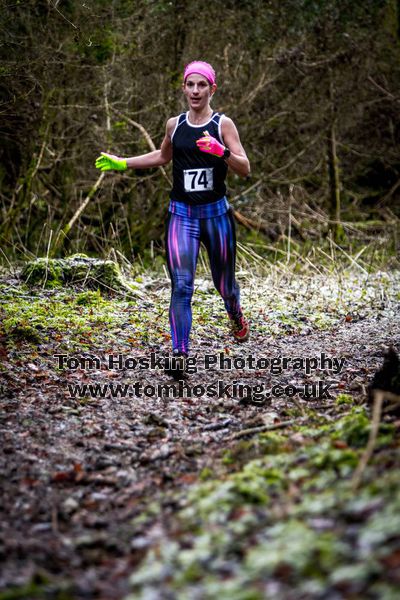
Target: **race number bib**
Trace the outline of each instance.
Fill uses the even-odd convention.
[[[213,168],[198,168],[196,169],[189,169],[183,171],[184,177],[184,188],[186,192],[197,192],[213,190]]]

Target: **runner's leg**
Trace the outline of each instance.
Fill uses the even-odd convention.
[[[202,219],[200,220],[201,234],[201,238],[207,250],[210,261],[211,270],[214,284],[224,301],[226,310],[231,317],[241,313],[240,300],[240,289],[235,277],[236,249],[236,235],[234,219],[231,209],[225,214],[217,217]]]
[[[189,345],[189,338],[192,322],[192,314],[191,303],[194,287],[194,280],[200,244],[200,228],[198,219],[184,217],[168,212],[165,237],[165,242],[167,262],[172,287],[169,314],[173,350],[177,350],[188,353]]]

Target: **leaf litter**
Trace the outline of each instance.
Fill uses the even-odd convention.
[[[242,278],[242,304],[252,324],[252,337],[244,348],[231,340],[222,303],[208,278],[198,279],[193,304],[192,352],[201,367],[189,377],[192,387],[220,377],[226,383],[302,385],[318,380],[330,383],[332,398],[306,399],[281,396],[264,403],[228,397],[169,398],[161,397],[70,397],[67,384],[140,382],[144,385],[167,382],[162,370],[107,369],[108,355],[138,358],[151,352],[168,354],[170,347],[168,320],[169,281],[146,276],[146,300],[73,287],[52,290],[33,288],[5,276],[1,282],[0,371],[3,499],[1,514],[3,572],[0,578],[0,598],[104,599],[141,598],[294,598],[395,598],[399,587],[399,421],[387,414],[382,420],[375,450],[356,495],[350,486],[351,478],[367,441],[370,428],[370,410],[365,398],[368,386],[389,344],[399,348],[400,275],[397,271],[372,273],[350,271],[334,276],[272,273],[264,277]],[[203,369],[202,359],[206,354],[226,358],[316,357],[322,354],[344,358],[344,366],[337,374],[327,367],[308,374],[301,369],[287,369],[275,374],[264,368]],[[60,367],[53,355],[100,357],[100,364],[91,369]]]

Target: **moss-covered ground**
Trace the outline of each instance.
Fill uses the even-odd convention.
[[[294,425],[284,433],[269,432],[259,434],[255,440],[236,443],[224,456],[218,478],[207,473],[207,481],[193,485],[186,493],[182,508],[168,527],[170,533],[149,552],[144,563],[130,579],[135,591],[129,598],[148,597],[163,588],[165,597],[188,598],[233,598],[237,599],[350,597],[355,598],[395,598],[399,587],[398,568],[400,513],[399,445],[394,424],[382,423],[375,455],[365,474],[362,488],[355,492],[351,485],[351,476],[359,460],[361,450],[367,441],[370,424],[365,408],[360,406],[328,419],[310,413],[307,425]]]

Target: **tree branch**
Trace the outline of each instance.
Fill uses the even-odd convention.
[[[142,134],[146,141],[151,151],[156,150],[156,147],[151,137],[143,125],[131,119],[122,113],[117,109],[111,107],[112,111],[117,114],[127,122],[138,129]],[[172,186],[172,183],[165,170],[161,165],[159,168],[163,176],[170,186]]]

